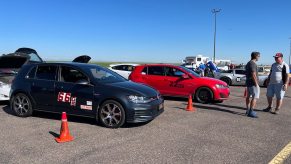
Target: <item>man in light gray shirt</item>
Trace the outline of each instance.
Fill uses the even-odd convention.
[[[289,67],[283,60],[283,54],[281,53],[276,53],[275,57],[274,55],[275,61],[276,62],[272,64],[271,71],[269,75],[268,80],[267,94],[266,94],[268,101],[268,107],[265,109],[263,110],[266,112],[270,112],[269,111],[274,114],[278,114],[279,109],[280,110],[285,93],[285,92],[287,89],[289,80],[288,75],[289,71]],[[277,99],[276,106],[276,107],[274,111],[272,109],[272,101],[275,94]]]

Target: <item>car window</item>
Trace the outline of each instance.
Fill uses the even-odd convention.
[[[164,68],[165,70],[165,75],[167,76],[178,77],[182,77],[183,74],[185,74],[181,71],[175,68],[171,67],[166,67]]]
[[[79,81],[84,80],[89,81],[88,77],[78,70],[75,69],[70,67],[64,66],[62,66],[61,69],[61,73],[60,77],[61,77],[60,81],[64,82],[77,83]]]
[[[97,81],[101,83],[110,83],[123,82],[127,80],[118,74],[108,69],[107,69],[100,67],[95,67],[93,68],[89,68],[90,72],[96,81]]]
[[[135,67],[131,65],[127,65],[127,71],[133,72],[131,71],[133,71]]]
[[[179,66],[179,68],[192,75],[196,77],[201,77],[201,76],[192,70],[188,68],[181,66]]]
[[[57,67],[55,66],[38,66],[36,74],[36,78],[38,79],[49,80],[55,80],[56,78],[56,73]]]
[[[222,70],[221,73],[233,73],[233,70]]]
[[[34,78],[35,77],[36,67],[33,67],[27,75],[27,78]]]
[[[159,66],[152,66],[148,67],[148,75],[156,75],[163,76],[164,74],[163,67]]]
[[[245,70],[235,70],[236,74],[245,75],[246,74]]]
[[[142,74],[145,75],[147,74],[148,67],[144,67],[142,71]]]
[[[38,54],[32,53],[28,54],[30,57],[29,61],[38,62],[42,62],[42,60],[36,55]]]
[[[125,68],[126,70],[125,65],[120,65],[116,66],[113,66],[112,69],[117,70],[125,70]]]

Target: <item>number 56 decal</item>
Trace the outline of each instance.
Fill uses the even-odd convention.
[[[71,94],[71,93],[60,92],[58,93],[58,97],[57,101],[62,102],[70,102]]]
[[[61,92],[59,92],[58,95],[57,101],[60,102],[66,102],[70,103],[71,106],[76,106],[76,99],[78,98],[74,97],[71,97],[71,93]]]

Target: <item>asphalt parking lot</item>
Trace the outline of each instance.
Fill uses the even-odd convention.
[[[188,112],[184,110],[188,99],[172,98],[167,98],[165,102],[165,112],[153,121],[145,124],[130,124],[118,129],[108,129],[95,124],[94,119],[84,118],[69,116],[69,126],[71,134],[75,139],[74,141],[61,144],[56,143],[54,139],[59,132],[61,123],[59,114],[51,114],[40,112],[35,112],[33,117],[25,118],[21,118],[17,117],[11,112],[7,102],[1,103],[0,110],[0,141],[0,163],[119,163],[267,163],[273,159],[282,149],[286,145],[291,141],[291,89],[287,92],[283,106],[279,115],[275,115],[260,111],[267,106],[265,95],[266,89],[262,87],[261,94],[261,98],[258,102],[257,111],[259,118],[257,119],[249,118],[244,115],[245,112],[243,95],[244,91],[244,87],[231,87],[231,95],[229,100],[219,104],[194,104],[197,112]],[[290,156],[285,163],[291,163]]]

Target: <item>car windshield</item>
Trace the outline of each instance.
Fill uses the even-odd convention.
[[[196,77],[200,77],[200,75],[189,69],[185,67],[181,66],[179,66],[180,68],[189,73],[195,76]]]
[[[42,61],[38,56],[38,55],[34,53],[31,53],[26,55],[29,55],[30,57],[29,61],[36,62],[42,62]]]
[[[127,80],[118,74],[106,68],[102,68],[102,67],[97,66],[95,67],[90,67],[89,70],[90,73],[98,83],[114,83],[127,81]]]

